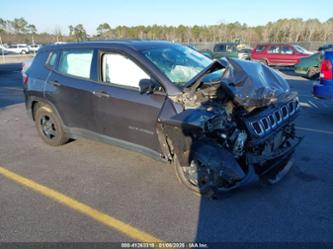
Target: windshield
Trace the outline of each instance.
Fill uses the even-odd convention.
[[[198,52],[188,47],[179,45],[174,45],[166,47],[148,49],[142,51],[143,55],[151,61],[171,82],[180,87],[184,87],[186,83],[192,79],[196,75],[212,63],[212,60]]]

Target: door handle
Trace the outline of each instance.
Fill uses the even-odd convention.
[[[107,92],[103,91],[94,91],[92,92],[95,96],[100,97],[104,97],[109,98],[110,96]]]
[[[53,86],[60,87],[61,85],[61,83],[59,81],[55,80],[51,80],[49,81]]]

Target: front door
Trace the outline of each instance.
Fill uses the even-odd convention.
[[[94,109],[98,132],[103,135],[127,142],[134,146],[137,145],[145,147],[155,151],[160,152],[160,148],[156,132],[156,122],[161,108],[164,102],[166,97],[163,92],[148,94],[140,94],[139,89],[139,81],[143,79],[150,79],[150,76],[136,63],[125,54],[107,52],[100,56],[100,60],[101,84],[95,92]]]

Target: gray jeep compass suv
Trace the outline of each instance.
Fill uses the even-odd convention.
[[[288,83],[274,70],[257,63],[233,59],[212,60],[188,47],[164,41],[110,41],[90,42],[45,46],[41,48],[24,76],[24,89],[26,105],[36,125],[39,135],[47,144],[55,146],[62,145],[69,140],[83,137],[118,145],[174,164],[179,180],[193,191],[206,196],[210,196],[219,191],[231,190],[262,178],[272,183],[282,178],[292,166],[292,156],[295,148],[300,140],[295,134],[294,121],[299,111],[299,103],[296,93],[290,91]]]

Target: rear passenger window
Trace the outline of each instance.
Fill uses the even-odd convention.
[[[53,68],[55,67],[58,55],[56,52],[51,52],[48,57],[46,64],[48,67]]]
[[[280,49],[280,53],[285,54],[293,54],[293,50],[288,46],[282,46]]]
[[[91,67],[93,55],[93,50],[85,49],[78,49],[76,50],[72,50],[66,51],[66,50],[62,52],[60,59],[58,70],[61,73],[85,78],[89,79],[90,77]]]
[[[279,46],[272,46],[268,49],[268,53],[275,53],[273,54],[279,53]]]

